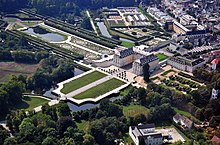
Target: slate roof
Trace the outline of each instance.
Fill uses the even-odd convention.
[[[200,35],[209,33],[209,30],[198,30],[196,31],[190,31],[186,32],[186,35]]]
[[[134,54],[133,48],[129,48],[127,49],[122,50],[118,53],[120,53],[120,58],[123,58],[128,56]]]
[[[150,55],[142,57],[143,58],[140,58],[138,62],[141,63],[139,64],[143,66],[144,64],[152,62],[158,59],[158,57],[156,55],[152,54],[150,54]]]
[[[190,127],[192,125],[193,121],[192,121],[188,118],[182,115],[178,114],[176,114],[173,118],[177,120],[178,122],[181,121],[188,127]]]
[[[147,138],[151,137],[154,138],[162,138],[162,134],[160,133],[156,133],[154,134],[145,135],[142,137]]]
[[[216,136],[212,136],[214,137],[210,140],[214,143],[220,144],[220,138],[215,135]]]

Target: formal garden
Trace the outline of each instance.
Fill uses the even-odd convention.
[[[95,72],[92,72],[83,76],[73,80],[65,84],[64,85],[62,89],[61,90],[62,93],[67,94],[73,91],[85,86],[102,78],[106,76],[105,74],[97,71],[93,71]]]
[[[73,96],[73,98],[78,99],[94,98],[98,97],[99,96],[103,95],[121,86],[125,84],[125,83],[115,78],[113,78],[100,84],[87,90],[82,93],[79,94],[75,96]]]

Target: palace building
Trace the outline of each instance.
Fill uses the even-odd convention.
[[[147,63],[149,64],[150,68],[150,70],[148,71],[152,72],[157,69],[159,68],[159,59],[154,54],[148,53],[142,53],[133,48],[117,48],[114,56],[113,63],[115,66],[122,67],[127,65],[132,64],[132,71],[137,75],[142,75],[143,73],[143,65]]]

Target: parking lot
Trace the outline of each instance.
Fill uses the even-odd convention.
[[[164,129],[157,129],[155,130],[162,133],[162,136],[168,136],[168,139],[167,140],[163,140],[170,143],[178,142],[176,141],[182,140],[180,141],[185,142],[185,139],[179,134],[175,128],[168,128]]]

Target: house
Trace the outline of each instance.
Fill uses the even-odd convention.
[[[220,145],[220,138],[215,135],[216,136],[212,136],[214,137],[211,139],[213,145]]]
[[[163,140],[162,134],[158,132],[155,131],[155,125],[153,124],[148,124],[142,125],[144,124],[140,124],[137,126],[130,126],[129,129],[129,134],[132,139],[136,145],[139,145],[140,140],[143,139],[144,139],[146,145],[161,145]]]
[[[217,99],[219,91],[214,88],[212,89],[211,100],[213,99]]]
[[[211,66],[212,70],[216,70],[217,68],[217,66],[220,62],[220,58],[217,58],[212,61],[211,62]]]
[[[193,121],[192,121],[188,118],[182,115],[178,114],[177,113],[174,117],[173,115],[173,121],[178,124],[180,123],[183,128],[187,130],[190,130],[193,124]]]

